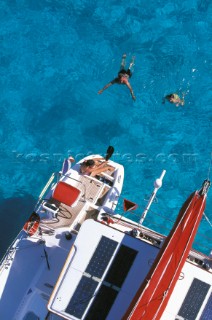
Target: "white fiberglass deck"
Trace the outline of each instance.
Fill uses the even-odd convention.
[[[75,243],[69,255],[51,299],[49,306],[52,311],[66,319],[89,319],[95,316],[99,311],[93,307],[92,316],[89,312],[89,308],[95,299],[97,291],[101,292],[103,285],[106,291],[101,293],[102,297],[98,296],[98,307],[102,302],[106,294],[114,295],[114,301],[108,303],[113,305],[104,311],[106,315],[108,311],[107,319],[120,319],[123,315],[124,309],[128,306],[140,284],[143,280],[151,265],[159,249],[119,231],[94,221],[88,220],[83,225]],[[119,270],[114,270],[114,274],[109,277],[106,277],[107,272],[114,263],[116,255],[121,250],[128,251],[133,258],[132,265],[129,265],[129,271],[126,275],[126,279],[120,279],[120,274],[130,257],[126,255],[119,258],[124,264],[119,266]],[[91,292],[90,300],[88,299],[89,291],[83,291],[84,284],[90,288]],[[102,245],[99,245],[103,239]],[[101,319],[105,319],[103,315]]]
[[[0,291],[0,318],[5,320],[20,319],[24,319],[24,315],[27,314],[27,310],[35,311],[35,314],[40,314],[47,315],[46,305],[55,283],[59,275],[61,269],[65,261],[70,248],[71,243],[74,239],[74,235],[71,241],[65,240],[65,233],[61,229],[59,233],[52,236],[42,237],[46,244],[40,241],[35,241],[31,238],[27,238],[23,231],[20,234],[20,238],[13,245],[4,263],[1,268],[0,275],[1,280]],[[44,249],[45,249],[48,257],[49,267],[48,267]]]
[[[59,174],[60,180],[53,184],[51,177],[42,192],[44,198],[40,198],[33,214],[34,220],[28,220],[25,229],[21,231],[6,253],[0,267],[0,319],[9,320],[19,320],[50,319],[58,319],[58,317],[53,315],[50,316],[46,306],[61,270],[78,231],[81,225],[85,219],[95,219],[99,210],[104,208],[112,212],[115,208],[121,192],[124,176],[124,169],[122,165],[109,161],[114,168],[113,176],[109,179],[106,175],[100,182],[97,178],[80,174],[78,163],[63,175]],[[53,203],[55,209],[51,207],[55,188],[59,185],[61,180],[66,187],[70,185],[80,190],[80,195],[75,206],[69,206],[61,202]],[[34,221],[40,225],[33,234],[27,233]],[[66,238],[67,233],[71,235],[71,239]],[[61,198],[64,199],[63,194]]]
[[[134,238],[127,234],[93,221],[87,221],[83,226],[77,239],[70,253],[57,284],[52,295],[49,305],[50,310],[59,316],[64,319],[78,319],[95,320],[100,318],[110,320],[116,319],[121,320],[137,290],[143,281],[149,270],[158,252],[159,248],[149,243],[143,239]],[[211,317],[200,318],[203,313],[210,314],[212,280],[211,260],[205,261],[202,255],[198,257],[207,264],[208,271],[205,267],[200,267],[199,263],[187,261],[184,266],[170,300],[160,320],[167,320],[184,319],[195,320],[200,319],[209,320]],[[120,253],[122,249],[124,255],[120,259]],[[191,255],[198,256],[198,254],[191,252]],[[118,261],[118,270],[116,267],[116,261]],[[193,298],[195,302],[195,308],[192,302]],[[191,306],[187,305],[189,302]]]

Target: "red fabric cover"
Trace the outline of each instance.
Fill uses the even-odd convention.
[[[198,192],[194,192],[185,202],[181,209],[178,217],[169,235],[166,239],[161,249],[143,283],[138,290],[122,320],[130,319],[131,320],[148,320],[152,319],[156,320],[160,320],[168,302],[176,283],[179,278],[182,268],[187,258],[204,211],[206,200],[206,195],[199,196]]]
[[[81,191],[73,186],[68,184],[64,182],[59,182],[56,187],[53,193],[53,199],[54,199],[60,202],[69,206],[73,205],[79,196],[79,195]]]

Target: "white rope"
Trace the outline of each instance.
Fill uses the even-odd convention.
[[[212,224],[209,219],[203,211],[203,214],[205,218],[211,227],[212,227]]]

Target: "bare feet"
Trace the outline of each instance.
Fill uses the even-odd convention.
[[[130,69],[135,65],[134,60],[135,62],[135,56],[132,56],[131,62],[129,68]]]
[[[126,54],[123,54],[121,64],[121,68],[125,68],[126,60]]]

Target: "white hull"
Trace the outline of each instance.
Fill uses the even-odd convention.
[[[84,220],[96,218],[100,210],[104,208],[112,212],[116,207],[122,188],[124,176],[124,167],[110,160],[107,162],[114,167],[114,172],[110,177],[106,174],[102,175],[101,181],[94,177],[80,174],[80,164],[85,158],[67,171],[65,175],[59,174],[59,180],[55,183],[50,180],[49,189],[44,188],[44,192],[35,209],[35,213],[39,215],[39,229],[30,237],[23,229],[19,234],[7,251],[1,263],[0,270],[0,318],[6,320],[24,320],[29,312],[29,319],[34,319],[30,312],[39,316],[39,319],[45,319],[48,312],[46,305],[69,251]],[[70,207],[65,204],[52,202],[57,185],[62,182],[81,190],[80,196],[76,204]],[[100,157],[95,155],[86,158]]]
[[[44,199],[39,200],[36,210],[41,219],[39,224],[42,232],[38,229],[32,237],[28,236],[26,232],[22,230],[7,252],[1,264],[0,275],[0,311],[1,319],[8,320],[57,320],[61,319],[74,320],[122,320],[126,313],[138,289],[144,281],[164,242],[165,236],[119,215],[114,212],[122,188],[124,173],[123,167],[111,161],[110,162],[115,168],[113,176],[102,175],[103,181],[87,176],[83,176],[79,173],[80,163],[67,171],[56,184],[52,184]],[[181,320],[185,319],[194,320],[211,319],[201,317],[209,312],[212,296],[212,259],[196,251],[191,250],[181,272],[171,296],[160,320]],[[76,188],[83,184],[81,196],[76,205],[70,208],[59,203],[59,209],[48,205],[57,190],[59,182],[67,183]]]

